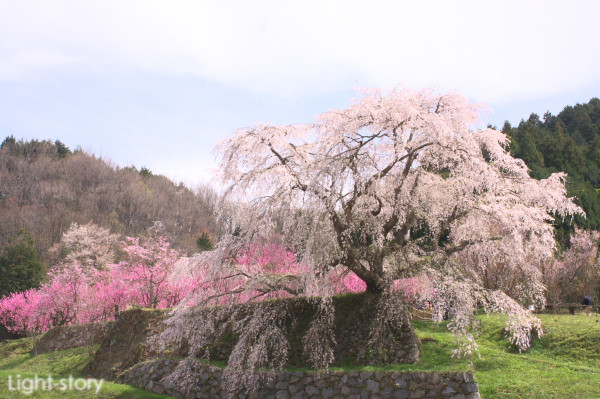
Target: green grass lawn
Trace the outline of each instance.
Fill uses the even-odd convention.
[[[556,398],[585,399],[600,398],[600,322],[598,316],[572,315],[540,315],[544,325],[545,333],[541,338],[535,340],[530,350],[525,353],[519,353],[502,340],[503,319],[497,316],[485,317],[480,337],[481,358],[474,361],[473,370],[483,398]]]
[[[451,358],[451,352],[455,346],[453,336],[448,333],[444,325],[436,325],[430,322],[415,321],[416,332],[421,340],[421,360],[415,365],[392,365],[382,368],[367,366],[350,366],[331,370],[363,370],[372,371],[383,370],[406,371],[473,371],[483,398],[550,398],[587,399],[600,398],[600,322],[598,316],[572,315],[541,315],[546,334],[535,340],[531,349],[525,353],[520,353],[509,345],[503,334],[504,316],[481,316],[482,327],[477,340],[482,358],[475,356],[472,360]],[[0,343],[0,398],[25,397],[8,391],[8,376],[25,378],[50,374],[54,377],[83,376],[83,369],[93,355],[93,348],[79,348],[35,356],[31,354],[32,338]],[[167,396],[155,395],[129,386],[105,382],[98,397],[92,391],[85,394],[78,392],[37,392],[27,397],[40,398],[158,398]]]
[[[510,345],[503,332],[506,318],[500,315],[480,316],[481,326],[477,339],[481,357],[475,355],[472,360],[451,358],[452,351],[456,346],[454,339],[443,324],[439,325],[430,322],[414,321],[417,334],[421,340],[421,358],[417,364],[391,365],[383,368],[370,366],[334,368],[331,370],[360,371],[375,371],[379,370],[402,371],[472,371],[479,386],[481,397],[487,399],[522,399],[535,398],[596,399],[600,398],[600,318],[596,315],[590,317],[583,315],[539,315],[544,324],[545,334],[540,338],[535,339],[531,349],[523,354]]]
[[[113,383],[104,381],[97,396],[94,391],[61,391],[57,390],[47,391],[38,390],[29,395],[9,390],[8,380],[10,375],[15,388],[17,377],[21,379],[34,378],[36,374],[45,379],[50,373],[54,380],[71,376],[75,378],[89,378],[82,372],[93,355],[95,348],[89,347],[77,348],[34,356],[31,352],[33,347],[33,339],[26,338],[13,341],[5,341],[0,343],[0,398],[95,398],[143,399],[148,398],[169,398],[169,396],[155,394],[127,385]]]

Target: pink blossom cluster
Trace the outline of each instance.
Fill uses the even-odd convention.
[[[183,259],[178,251],[172,249],[167,241],[161,237],[154,240],[144,240],[128,237],[121,247],[127,259],[115,264],[108,264],[103,268],[85,267],[75,263],[61,265],[49,274],[48,281],[39,288],[12,294],[0,300],[0,321],[14,334],[36,334],[57,326],[114,320],[118,313],[131,306],[155,308],[169,308],[177,305],[185,298],[199,296],[203,299],[214,297],[217,303],[227,303],[225,298],[238,292],[236,303],[292,296],[288,287],[293,287],[293,281],[285,277],[300,279],[308,271],[307,267],[297,260],[294,251],[280,244],[254,244],[240,251],[233,261],[239,274],[233,274],[227,279],[214,279],[196,262],[196,273],[176,273]],[[353,272],[336,269],[327,276],[333,294],[356,293],[366,291],[366,284]],[[416,298],[422,289],[417,278],[396,280],[395,287],[404,291],[410,300]],[[238,289],[248,281],[254,281],[262,275],[263,286],[258,285],[253,289]],[[282,289],[265,291],[263,285],[281,284]],[[186,305],[207,301],[190,300]]]
[[[178,264],[175,274],[186,277],[193,273],[198,282],[196,288],[186,300],[185,305],[190,305],[195,303],[218,304],[245,303],[249,301],[260,301],[268,299],[283,298],[298,295],[319,296],[366,292],[367,284],[353,272],[341,265],[316,278],[320,282],[310,281],[311,269],[298,259],[293,249],[277,243],[255,243],[236,251],[237,255],[224,262],[217,274],[210,274],[210,254],[206,257],[183,258]],[[393,282],[393,290],[403,291],[410,304],[424,299],[424,295],[431,289],[420,276],[411,278],[397,279]],[[324,284],[328,287],[324,290],[314,286]]]
[[[39,288],[12,294],[0,300],[0,323],[4,324],[10,332],[17,334],[36,334],[55,326],[113,320],[119,312],[130,306],[161,308],[174,306],[193,289],[196,282],[191,278],[174,281],[170,278],[175,263],[180,256],[179,252],[170,248],[169,244],[162,238],[140,242],[140,238],[128,238],[121,246],[127,259],[117,264],[108,264],[103,269],[85,268],[76,263],[62,265],[49,274],[48,281]]]
[[[284,274],[289,274],[298,275],[307,271],[307,267],[297,261],[295,253],[283,245],[274,243],[269,243],[265,244],[254,244],[249,246],[240,252],[234,261],[248,272],[255,271],[261,273]]]
[[[348,270],[343,271],[345,272],[333,272],[330,276],[330,280],[335,294],[356,293],[365,292],[367,287],[366,283],[358,277],[355,273]],[[423,279],[419,277],[412,277],[410,278],[397,279],[393,281],[392,290],[395,291],[402,291],[409,303],[414,303],[419,300],[422,300],[424,295],[428,289],[425,285]]]

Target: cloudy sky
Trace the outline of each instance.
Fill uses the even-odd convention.
[[[239,128],[262,122],[275,124],[309,122],[322,111],[346,106],[355,94],[355,87],[435,87],[441,91],[458,90],[473,101],[486,103],[493,109],[484,121],[501,126],[505,119],[514,124],[531,113],[558,112],[566,105],[586,102],[600,95],[600,3],[595,1],[326,1],[121,1],[0,1],[0,139],[11,134],[18,138],[59,139],[73,149],[77,146],[122,165],[144,166],[190,185],[209,180],[216,163],[212,154],[213,145]]]

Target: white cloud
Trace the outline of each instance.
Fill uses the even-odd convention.
[[[296,96],[327,91],[357,83],[363,86],[392,86],[402,83],[412,86],[438,86],[444,89],[458,89],[476,100],[505,102],[515,98],[533,98],[599,82],[600,53],[595,50],[600,30],[595,20],[600,13],[600,4],[591,1],[574,3],[541,1],[523,2],[440,1],[411,3],[384,1],[355,2],[349,1],[212,1],[196,2],[176,1],[52,2],[9,2],[0,18],[0,61],[0,79],[19,76],[20,65],[34,65],[37,70],[47,66],[65,65],[85,69],[86,73],[105,73],[120,69],[149,71],[164,74],[190,74],[247,90],[270,94]]]

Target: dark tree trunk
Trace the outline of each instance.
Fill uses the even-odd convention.
[[[380,295],[379,294],[383,293],[383,289],[382,284],[376,283],[372,283],[366,282],[367,286],[367,287],[366,291],[369,293],[374,294]]]
[[[368,269],[363,266],[359,264],[352,264],[347,266],[362,280],[366,283],[367,287],[366,292],[374,294],[379,294],[383,293],[384,289],[384,280],[383,276],[371,271],[375,268],[370,268]]]

